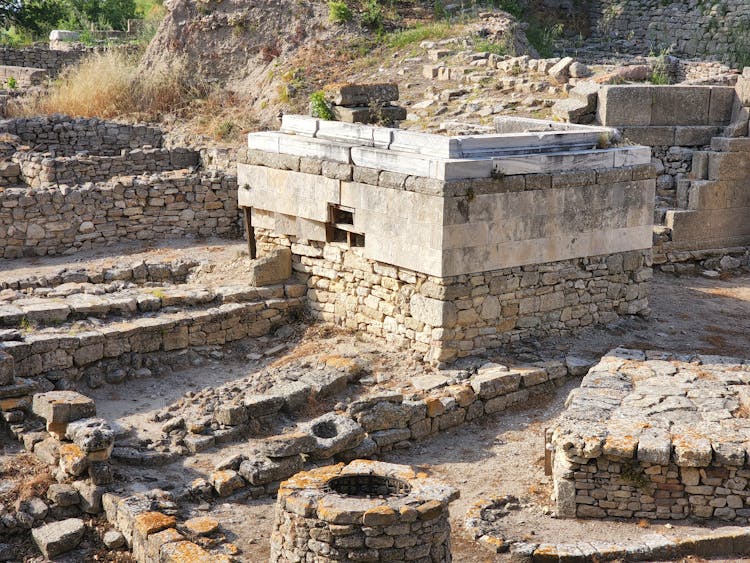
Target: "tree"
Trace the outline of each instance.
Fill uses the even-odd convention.
[[[15,25],[36,35],[42,35],[47,33],[56,26],[58,22],[67,15],[69,8],[64,4],[64,0],[0,0],[0,25],[6,26]]]
[[[85,28],[92,23],[100,27],[110,27],[113,29],[125,29],[128,19],[135,18],[136,12],[135,0],[67,0],[70,13],[79,28]]]

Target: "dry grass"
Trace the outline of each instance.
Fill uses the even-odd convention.
[[[3,481],[8,480],[14,485],[0,496],[0,505],[11,506],[17,501],[22,501],[35,496],[44,496],[47,490],[54,480],[47,465],[40,461],[36,456],[24,452],[12,456],[0,465],[0,475]]]
[[[207,94],[208,89],[205,83],[191,75],[184,61],[168,63],[146,70],[139,69],[137,59],[116,50],[92,55],[66,70],[47,92],[35,97],[27,98],[9,109],[12,115],[19,116],[59,113],[74,116],[108,118],[131,116],[143,119],[155,120],[167,113],[178,115],[185,113],[193,101]]]

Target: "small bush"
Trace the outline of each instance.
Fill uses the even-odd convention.
[[[12,76],[10,76],[7,80],[7,85],[9,89],[13,90],[17,88],[17,80]]]
[[[382,29],[384,19],[384,15],[382,7],[378,2],[378,0],[368,0],[365,4],[361,17],[361,21],[363,26],[369,29],[376,30]]]
[[[531,22],[526,33],[528,39],[531,44],[538,52],[542,58],[548,58],[553,56],[554,52],[554,42],[563,34],[563,26],[560,24],[553,26],[543,26],[537,22]]]
[[[480,40],[475,42],[473,47],[474,51],[479,52],[486,52],[498,55],[503,55],[507,54],[507,47],[503,44],[491,42],[487,40]]]
[[[345,1],[341,0],[329,0],[328,4],[329,12],[329,20],[334,23],[344,23],[352,20],[353,15],[351,10]]]
[[[311,116],[326,120],[334,120],[334,116],[330,106],[325,98],[325,93],[322,91],[315,91],[310,96]]]

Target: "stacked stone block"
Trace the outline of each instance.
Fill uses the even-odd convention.
[[[123,149],[120,156],[106,156],[92,155],[69,157],[52,157],[49,153],[29,152],[17,152],[11,159],[20,166],[20,179],[30,187],[37,188],[51,184],[62,184],[73,185],[91,182],[103,182],[117,176],[138,175],[190,168],[199,165],[199,156],[197,152],[186,149]]]
[[[584,377],[580,388],[571,393],[562,420],[552,435],[554,487],[558,514],[564,517],[609,517],[681,520],[690,517],[731,521],[746,525],[750,518],[750,471],[744,448],[749,435],[745,415],[749,398],[750,368],[744,360],[718,356],[674,356],[664,353],[617,349],[611,352]]]
[[[399,99],[398,85],[393,83],[384,83],[382,84],[356,84],[334,85],[326,87],[327,97],[331,99],[332,110],[336,120],[351,123],[373,123],[388,124],[406,119],[406,110],[391,103]]]
[[[684,54],[697,58],[716,58],[734,63],[737,55],[737,42],[742,40],[750,15],[750,6],[743,0],[727,0],[720,5],[720,9],[711,9],[699,0],[690,0],[683,2],[652,0],[635,0],[622,3],[615,0],[596,0],[589,5],[595,38],[600,38],[610,46],[614,38],[618,50],[643,55],[650,51],[669,49],[676,54]]]
[[[263,241],[291,247],[295,269],[308,275],[309,305],[318,317],[385,337],[425,353],[430,360],[447,361],[526,335],[556,333],[627,314],[646,313],[653,209],[654,172],[647,147],[584,149],[612,131],[581,126],[553,126],[532,119],[497,124],[503,134],[457,138],[363,126],[349,126],[286,115],[281,133],[251,134],[248,164],[238,165],[239,205],[251,209],[252,224]],[[336,242],[329,234],[336,229],[332,208],[350,210],[350,230],[361,234],[362,246]]]
[[[35,68],[47,70],[50,76],[55,76],[66,66],[71,65],[76,63],[91,50],[84,50],[66,51],[52,50],[46,47],[40,46],[32,46],[21,48],[16,48],[4,46],[0,48],[0,65]]]
[[[236,178],[213,172],[190,173],[175,171],[143,176],[126,176],[112,179],[103,184],[88,184],[67,186],[63,189],[50,185],[36,189],[23,187],[6,188],[0,195],[0,243],[3,258],[52,255],[104,246],[121,241],[154,240],[184,237],[237,236]]]
[[[306,560],[322,556],[329,561],[409,561],[447,563],[451,561],[448,504],[458,496],[458,491],[441,483],[417,474],[410,467],[358,460],[347,465],[339,464],[298,474],[281,484],[278,495],[271,541],[271,561],[275,563]],[[403,489],[399,494],[379,490],[381,481],[396,481]],[[359,477],[363,488],[361,492],[347,487],[337,491],[337,482],[355,483]]]

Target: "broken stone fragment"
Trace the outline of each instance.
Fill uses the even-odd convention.
[[[81,540],[85,530],[85,526],[83,520],[76,518],[71,518],[62,521],[51,523],[32,530],[32,536],[37,546],[46,558],[52,559],[75,548]]]
[[[303,460],[301,455],[297,455],[288,457],[271,459],[266,457],[246,460],[240,465],[239,474],[252,485],[257,486],[280,480],[285,479],[302,470],[303,466]]]
[[[72,441],[78,446],[87,454],[95,452],[106,452],[105,459],[109,457],[115,442],[115,436],[113,431],[109,425],[105,420],[97,418],[87,418],[75,421],[68,424],[66,432],[66,437]],[[103,461],[101,458],[96,461]]]

